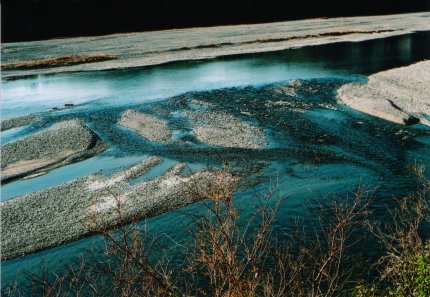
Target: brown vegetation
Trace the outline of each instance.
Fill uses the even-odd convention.
[[[28,69],[49,68],[54,67],[69,66],[78,64],[100,62],[109,60],[116,59],[116,57],[112,55],[106,54],[99,54],[95,55],[78,55],[59,57],[42,59],[38,60],[17,62],[4,64],[1,64],[1,69],[8,70],[16,70],[20,69],[23,70]]]
[[[62,276],[43,270],[29,275],[34,296],[202,296],[235,297],[262,296],[268,297],[297,296],[427,296],[430,292],[430,246],[420,234],[419,230],[424,222],[429,220],[428,205],[430,182],[424,178],[424,169],[416,166],[415,171],[423,186],[419,192],[398,200],[397,207],[391,207],[392,220],[381,224],[373,218],[369,205],[372,192],[358,188],[351,197],[332,197],[318,207],[316,225],[295,228],[290,234],[288,242],[277,243],[272,229],[280,200],[274,197],[274,187],[265,195],[257,199],[255,214],[243,224],[242,215],[233,198],[234,185],[224,183],[229,174],[220,170],[214,183],[203,192],[191,187],[188,192],[200,200],[206,211],[200,214],[190,214],[193,223],[189,228],[192,239],[188,246],[181,246],[185,253],[186,262],[183,266],[169,263],[168,257],[153,257],[163,249],[154,238],[150,238],[145,229],[134,224],[112,231],[108,230],[94,218],[90,224],[98,226],[99,234],[104,238],[102,248],[91,248],[80,262]],[[377,262],[365,267],[352,250],[362,241],[364,236],[379,240],[386,254]],[[376,266],[380,268],[374,283],[369,284],[359,280],[357,272]],[[25,296],[11,286],[9,291],[3,290],[5,296]],[[121,204],[117,199],[117,215],[121,217]]]
[[[372,234],[377,238],[384,248],[386,254],[376,264],[379,269],[380,277],[373,283],[369,285],[365,285],[361,284],[356,287],[356,296],[370,297],[371,296],[394,296],[401,297],[412,296],[423,297],[430,296],[430,239],[422,236],[421,229],[424,224],[430,223],[429,194],[430,196],[430,180],[425,179],[423,166],[414,166],[413,170],[419,180],[422,187],[418,192],[396,199],[395,206],[391,209],[387,210],[391,219],[390,224],[382,224],[368,221],[367,224]]]

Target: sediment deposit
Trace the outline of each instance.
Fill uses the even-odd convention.
[[[362,112],[397,123],[409,125],[416,124],[420,122],[425,125],[430,126],[430,61],[424,61],[405,67],[392,69],[371,75],[366,83],[353,83],[342,86],[338,91],[338,95],[342,102],[351,107]]]
[[[1,169],[2,173],[1,180],[3,184],[14,180],[20,178],[43,174],[50,170],[71,163],[81,161],[97,154],[107,149],[107,145],[92,131],[79,120],[69,120],[57,123],[47,130],[10,143],[6,144],[1,147],[2,154],[1,163]]]
[[[425,12],[416,13],[380,16],[369,16],[303,20],[250,25],[222,26],[215,27],[171,30],[123,34],[115,34],[104,36],[71,38],[3,44],[1,49],[2,63],[36,62],[39,60],[49,58],[53,59],[66,56],[93,56],[102,53],[115,57],[116,59],[93,63],[36,69],[5,69],[1,72],[3,77],[12,77],[48,73],[72,71],[89,71],[154,65],[176,61],[209,59],[214,57],[281,50],[300,47],[347,41],[361,41],[405,34],[420,31],[430,30],[430,12]]]
[[[21,116],[0,121],[0,131],[4,131],[15,128],[21,127],[29,124],[35,121],[39,117],[36,115],[24,115],[26,116]]]
[[[170,139],[173,133],[167,128],[167,121],[139,112],[130,109],[124,112],[119,122],[120,125],[133,130],[146,139],[150,141],[159,142],[164,142]]]
[[[5,260],[19,257],[52,247],[58,246],[92,234],[101,228],[110,228],[151,217],[170,211],[194,202],[198,200],[197,196],[190,194],[190,188],[198,193],[203,192],[219,180],[214,172],[207,170],[201,170],[189,176],[184,176],[180,173],[185,165],[178,164],[169,169],[165,174],[150,180],[144,180],[133,185],[129,182],[144,174],[162,161],[157,157],[150,157],[135,165],[110,177],[104,177],[98,173],[55,187],[9,200],[1,203],[2,211],[2,225],[1,258]],[[224,181],[225,185],[233,183],[236,179],[229,175]],[[121,210],[119,215],[118,208],[119,204]]]
[[[231,148],[237,148],[256,149],[264,147],[267,143],[267,141],[263,131],[260,127],[254,126],[240,120],[231,115],[207,111],[186,111],[185,115],[191,118],[193,132],[198,139],[206,144]]]

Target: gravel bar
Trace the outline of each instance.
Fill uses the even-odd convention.
[[[25,116],[21,116],[0,121],[0,131],[5,131],[11,129],[20,127],[25,126],[33,122],[39,118],[39,116],[35,115],[23,115]]]
[[[80,120],[75,119],[57,123],[47,130],[13,142],[6,144],[1,147],[2,156],[1,161],[1,167],[2,173],[1,180],[3,184],[18,179],[43,174],[52,169],[89,158],[107,149],[107,145],[92,131]]]
[[[197,201],[195,196],[189,194],[189,189],[194,189],[199,193],[204,191],[220,179],[213,171],[201,170],[189,176],[182,176],[181,172],[185,165],[178,164],[169,169],[165,174],[150,180],[145,180],[133,185],[129,182],[144,174],[163,160],[157,157],[150,157],[135,165],[110,177],[105,177],[99,174],[90,175],[65,184],[38,192],[15,198],[1,203],[2,213],[1,228],[2,226],[1,257],[2,261],[20,257],[77,240],[90,235],[100,228],[111,228],[159,215],[179,208]],[[224,181],[225,185],[235,182],[235,178],[228,176]],[[121,207],[121,214],[118,213],[118,202]]]
[[[185,115],[191,118],[193,130],[196,137],[203,142],[210,145],[232,148],[257,149],[264,147],[267,143],[267,141],[263,131],[260,127],[254,126],[240,120],[231,115],[207,111],[186,111]]]
[[[360,111],[392,122],[409,125],[416,124],[420,122],[425,125],[430,126],[430,61],[423,61],[409,66],[392,69],[374,74],[369,77],[367,82],[363,84],[348,84],[341,87],[338,91],[338,95],[342,102],[350,107]]]
[[[167,128],[167,121],[136,111],[131,109],[124,112],[119,122],[120,125],[126,128],[133,130],[146,139],[150,141],[159,142],[165,142],[169,140],[172,136],[172,132]]]

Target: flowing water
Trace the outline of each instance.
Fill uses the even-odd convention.
[[[158,155],[165,161],[142,178],[151,178],[163,173],[174,164],[181,162],[188,164],[191,170],[228,163],[235,170],[246,170],[250,173],[238,191],[236,199],[244,210],[245,218],[252,214],[253,208],[242,201],[263,192],[276,182],[278,196],[289,197],[280,206],[275,228],[281,230],[288,227],[291,218],[311,216],[307,210],[312,199],[325,197],[331,193],[347,194],[359,183],[378,190],[374,205],[383,205],[391,196],[403,194],[417,185],[407,169],[410,164],[420,161],[430,167],[430,129],[421,125],[406,127],[368,116],[337,103],[335,90],[345,83],[365,80],[366,75],[430,58],[430,31],[413,34],[356,43],[349,42],[287,50],[278,52],[227,57],[204,61],[182,62],[144,68],[93,72],[84,72],[37,76],[2,81],[2,117],[7,118],[34,113],[41,113],[42,117],[36,124],[2,133],[2,143],[6,143],[45,129],[55,122],[70,118],[81,118],[110,146],[109,150],[90,159],[54,170],[45,175],[8,184],[1,187],[2,200],[52,187],[101,170],[106,175],[142,160],[145,156]],[[190,135],[190,128],[177,116],[192,106],[192,99],[211,103],[218,112],[228,113],[264,129],[270,143],[262,149],[250,150],[213,147],[200,143]],[[34,271],[43,257],[46,266],[59,271],[72,262],[94,238],[87,238],[78,241],[22,258],[2,263],[2,286],[15,279],[22,280],[22,270]],[[130,107],[154,114],[160,111],[166,114],[177,139],[186,141],[181,143],[155,144],[144,140],[130,131],[121,128],[116,124],[122,112]],[[147,220],[148,229],[155,234],[162,234],[180,243],[186,241],[187,236],[183,226],[187,219],[182,213],[199,211],[200,205],[191,206]],[[49,112],[52,107],[60,107],[72,102],[75,107]]]

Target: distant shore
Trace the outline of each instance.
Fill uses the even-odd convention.
[[[94,37],[83,37],[3,44],[1,49],[2,59],[2,64],[21,63],[36,63],[40,60],[57,58],[86,56],[109,55],[113,60],[100,61],[91,63],[74,64],[56,67],[42,67],[35,69],[3,69],[2,78],[8,78],[32,75],[78,71],[89,71],[149,66],[178,61],[207,59],[223,56],[283,50],[285,49],[347,41],[361,41],[430,30],[430,12],[395,15],[317,19],[250,25],[243,25],[171,30],[137,33],[117,34]]]

